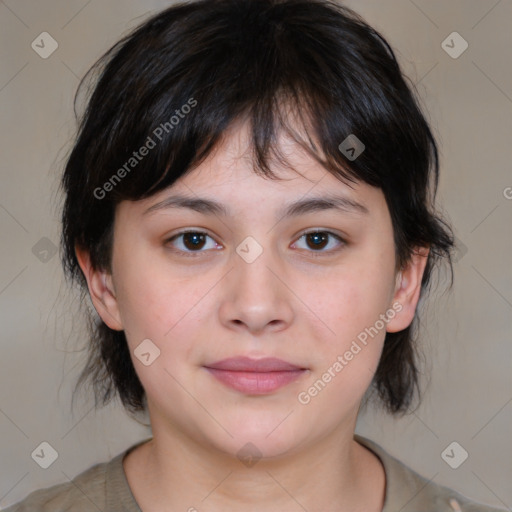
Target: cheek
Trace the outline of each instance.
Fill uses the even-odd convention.
[[[309,400],[325,410],[330,409],[333,415],[341,414],[345,407],[355,408],[371,383],[379,362],[386,333],[386,323],[381,316],[391,319],[388,313],[390,306],[390,285],[392,281],[394,260],[389,252],[377,251],[368,251],[365,256],[360,253],[325,279],[320,287],[312,287],[312,277],[309,281],[309,288],[306,282],[302,293],[309,289],[309,296],[319,317],[315,322],[318,327],[315,343],[316,351],[314,371],[308,384],[303,390],[301,405]],[[331,406],[340,403],[340,408]],[[317,290],[314,294],[310,290]]]
[[[138,267],[126,265],[118,265],[118,279],[121,285],[115,289],[119,289],[118,302],[120,313],[128,338],[161,336],[164,324],[172,320],[166,317],[174,310],[173,304],[169,302],[169,291],[163,281],[158,278],[158,273],[150,267]]]
[[[356,258],[349,264],[344,265],[324,278],[321,285],[313,286],[314,277],[304,284],[302,293],[312,305],[311,309],[318,315],[319,321],[329,328],[330,338],[346,342],[356,336],[367,327],[373,325],[388,308],[392,290],[392,267],[376,254],[373,258]]]
[[[324,334],[317,337],[315,341],[315,361],[311,377],[300,390],[297,400],[305,410],[314,415],[323,416],[327,423],[339,421],[349,411],[357,410],[361,400],[371,383],[379,362],[386,333],[385,325],[380,319],[380,315],[386,313],[387,297],[385,288],[379,289],[372,285],[370,280],[357,278],[350,273],[339,279],[340,287],[337,293],[330,293],[328,297],[318,297],[317,305],[322,314],[321,323],[327,325],[330,329],[319,328]]]
[[[175,272],[170,272],[168,266],[153,258],[151,265],[149,258],[143,255],[131,254],[130,259],[120,260],[116,268],[116,273],[119,283],[118,303],[126,335],[132,354],[143,340],[150,339],[160,351],[159,358],[155,362],[156,367],[161,366],[174,373],[184,361],[193,361],[192,351],[198,342],[200,328],[208,313],[205,309],[211,300],[209,291],[212,287],[211,278],[195,279],[188,277],[184,278]],[[134,360],[138,372],[140,364]],[[138,265],[138,260],[146,262]],[[144,374],[144,366],[141,370]],[[145,375],[141,375],[142,381]]]
[[[167,260],[146,242],[142,241],[138,246],[128,252],[120,240],[115,253],[113,262],[116,280],[116,291],[118,290],[118,303],[122,320],[128,335],[150,337],[162,338],[180,318],[186,315],[186,311],[193,305],[189,304],[193,299],[193,290],[190,289],[194,280],[182,278],[170,264]]]
[[[198,315],[205,314],[200,305],[193,306],[200,300],[200,289],[195,291],[191,282],[185,283],[162,274],[157,267],[149,265],[137,272],[130,272],[128,266],[119,267],[119,278],[123,280],[123,284],[120,288],[119,305],[131,358],[136,372],[148,397],[165,404],[169,399],[184,409],[186,398],[179,383],[186,381],[186,371],[188,363],[193,364],[197,358],[193,352],[199,337],[195,331],[200,324]],[[144,361],[144,353],[150,353],[149,358]],[[191,393],[196,392],[189,386]]]

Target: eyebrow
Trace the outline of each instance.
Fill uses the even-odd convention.
[[[332,195],[323,196],[303,199],[290,203],[284,205],[277,213],[277,217],[281,219],[302,215],[309,213],[334,209],[346,213],[354,213],[364,215],[370,214],[368,208],[364,205],[347,197]],[[173,195],[151,206],[144,211],[143,216],[152,212],[173,208],[178,208],[189,209],[207,215],[230,216],[230,210],[223,204],[211,199],[205,198],[195,198],[179,195]]]

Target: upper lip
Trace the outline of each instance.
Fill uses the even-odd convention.
[[[250,372],[269,372],[302,370],[304,368],[290,363],[277,358],[270,358],[254,359],[247,357],[233,357],[231,358],[224,359],[211,364],[205,365],[208,368],[231,371]]]

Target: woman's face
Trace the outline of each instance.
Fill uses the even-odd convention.
[[[116,212],[111,280],[107,274],[105,297],[94,302],[107,325],[125,331],[135,369],[147,394],[153,435],[182,435],[234,455],[249,441],[265,456],[291,453],[342,429],[352,432],[361,400],[377,368],[386,331],[402,330],[412,321],[423,262],[410,272],[402,288],[395,272],[395,253],[391,220],[382,190],[363,184],[348,187],[327,172],[288,139],[280,139],[280,146],[295,170],[275,168],[281,181],[266,180],[253,173],[250,159],[245,155],[247,130],[232,131],[226,141],[209,159],[169,188],[146,200],[121,202]],[[274,367],[259,372],[207,369],[219,361],[234,357],[277,358],[298,368],[295,372]],[[202,200],[217,204],[216,212],[203,204],[194,209],[171,204],[170,198],[180,195],[194,201]],[[327,197],[339,206],[325,207],[309,202]],[[198,234],[179,235],[186,229]]]

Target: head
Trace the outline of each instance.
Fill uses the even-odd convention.
[[[406,412],[419,388],[415,343],[418,299],[427,292],[434,267],[445,258],[449,263],[453,237],[448,225],[436,215],[434,206],[438,175],[438,153],[433,135],[388,43],[353,12],[337,3],[320,0],[201,0],[171,7],[152,18],[116,44],[96,65],[99,76],[80,124],[78,137],[66,166],[62,183],[65,195],[62,242],[64,270],[90,295],[100,319],[90,324],[90,355],[79,382],[93,381],[97,398],[104,404],[117,394],[128,411],[149,409],[153,417],[220,447],[239,446],[242,439],[259,439],[271,453],[281,453],[354,419],[365,393],[372,388],[389,413]],[[218,383],[204,366],[219,360],[240,355],[281,358],[305,369],[297,380],[272,393],[257,395],[241,393]],[[293,407],[294,412],[271,442],[266,436]],[[140,352],[150,353],[143,364]],[[237,438],[229,442],[228,430]]]

